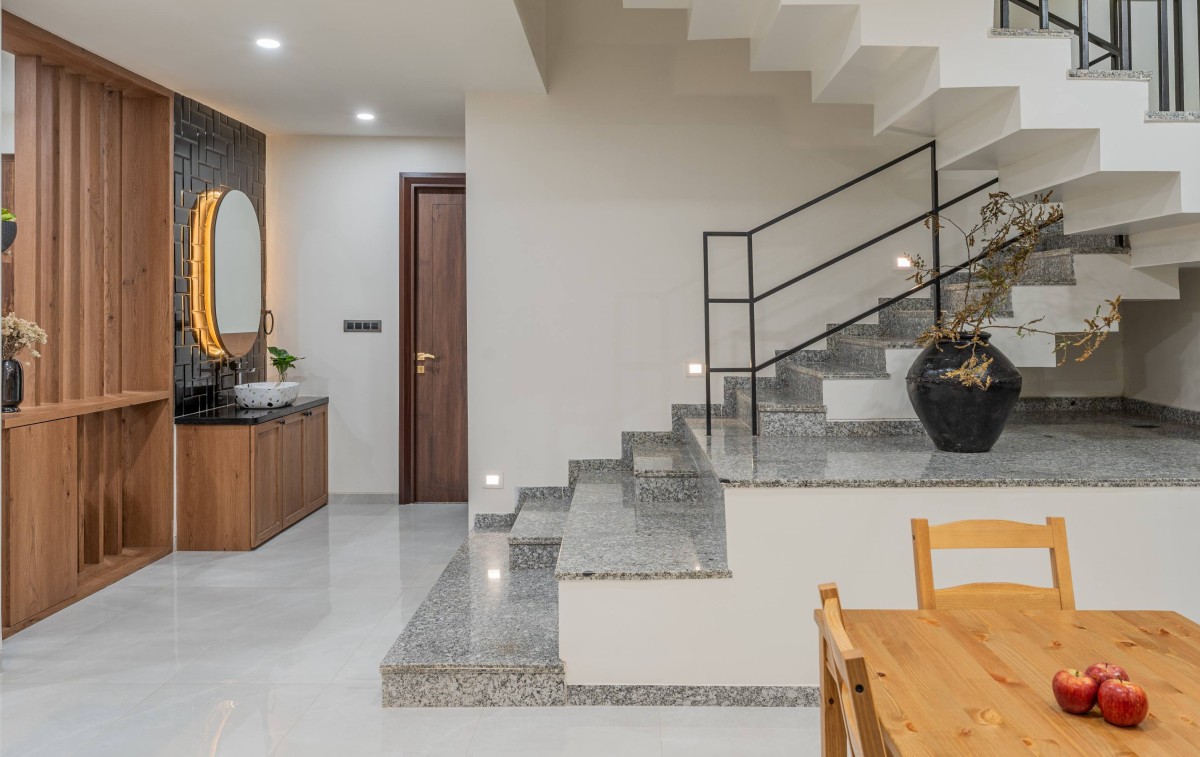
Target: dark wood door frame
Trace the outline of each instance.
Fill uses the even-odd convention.
[[[415,265],[416,195],[421,189],[438,188],[460,188],[465,192],[467,175],[460,173],[400,173],[400,248],[399,301],[400,309],[399,350],[400,402],[399,443],[399,504],[408,504],[414,502],[414,399],[415,311]]]

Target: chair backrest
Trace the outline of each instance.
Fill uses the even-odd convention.
[[[1064,518],[1050,516],[1043,525],[997,520],[981,520],[959,521],[931,527],[926,519],[912,519],[912,533],[918,603],[920,609],[1075,609],[1075,604]],[[989,549],[993,548],[1043,548],[1049,550],[1054,587],[1038,587],[1012,583],[976,583],[941,589],[934,589],[932,562],[932,549]]]
[[[836,584],[824,584],[819,587],[822,607],[816,616],[821,636],[821,650],[823,713],[823,754],[842,754],[847,740],[853,757],[885,757],[887,753],[873,698],[869,671],[862,653],[854,648],[846,631]]]

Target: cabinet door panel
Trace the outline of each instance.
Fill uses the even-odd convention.
[[[4,505],[4,626],[14,625],[73,596],[78,588],[77,431],[76,419],[71,418],[16,428],[5,432],[4,467],[5,500]]]
[[[304,426],[305,448],[304,473],[304,487],[307,510],[310,512],[325,504],[328,498],[327,407],[323,406],[310,411],[305,415]]]
[[[305,436],[304,429],[305,417],[297,413],[284,419],[280,428],[279,478],[283,520],[283,526],[286,528],[305,516],[307,512],[304,484]]]
[[[282,530],[282,515],[280,495],[280,468],[279,464],[282,424],[270,423],[255,430],[252,448],[253,491],[251,513],[255,546]]]

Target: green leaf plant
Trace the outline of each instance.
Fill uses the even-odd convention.
[[[291,354],[285,349],[272,346],[268,348],[271,356],[270,361],[272,365],[278,373],[280,383],[285,382],[288,371],[292,369],[297,361],[304,359],[303,357],[298,357]]]

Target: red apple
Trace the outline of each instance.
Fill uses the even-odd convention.
[[[1092,678],[1100,685],[1106,681],[1112,679],[1128,681],[1129,677],[1126,671],[1121,667],[1111,663],[1104,662],[1100,662],[1089,666],[1085,672],[1086,675]]]
[[[1057,671],[1051,683],[1057,704],[1066,712],[1080,715],[1088,713],[1096,703],[1099,684],[1092,678],[1074,669]]]
[[[1136,684],[1123,680],[1111,679],[1101,684],[1098,691],[1098,700],[1103,717],[1108,723],[1123,727],[1132,727],[1140,723],[1148,715],[1148,699],[1144,690]]]

